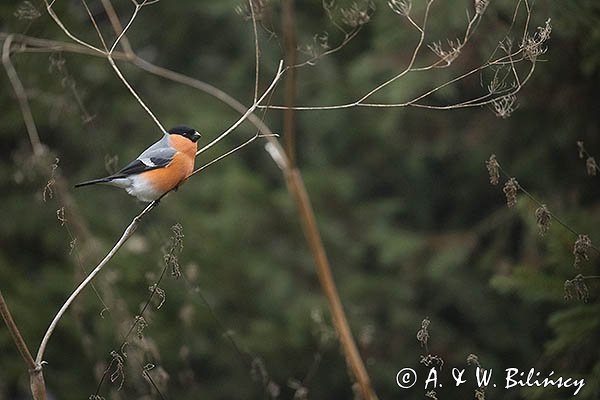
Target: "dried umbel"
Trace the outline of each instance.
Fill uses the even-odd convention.
[[[511,208],[515,206],[517,202],[518,182],[513,176],[505,184],[503,190],[505,194],[508,208]]]
[[[41,15],[40,11],[29,1],[24,1],[18,5],[17,9],[13,14],[17,19],[22,20],[33,20],[39,18]]]
[[[251,6],[248,1],[246,1],[239,5],[235,7],[234,11],[239,15],[245,19],[248,20],[252,19],[253,15],[256,20],[259,21],[264,19],[268,9],[270,5],[270,0],[252,0]]]
[[[550,37],[552,29],[550,21],[552,20],[548,19],[543,27],[538,27],[536,33],[532,35],[527,34],[521,46],[523,53],[523,57],[533,62],[535,62],[538,56],[544,54],[547,50],[545,43]]]
[[[486,162],[486,167],[488,171],[490,182],[493,185],[497,185],[499,182],[499,170],[500,166],[496,158],[495,154],[492,154]]]
[[[589,259],[588,255],[588,251],[592,244],[591,239],[586,235],[580,234],[574,244],[573,253],[575,257],[574,262],[574,267],[579,267],[579,265],[583,260],[587,261]]]
[[[535,212],[537,227],[538,225],[540,235],[543,236],[546,234],[549,229],[551,224],[552,216],[546,205],[542,204],[539,208],[537,208]]]
[[[358,2],[353,3],[348,9],[343,8],[340,10],[342,22],[352,28],[357,28],[362,26],[366,24],[370,21],[371,15],[376,6],[370,1],[364,1],[360,3]]]
[[[474,396],[476,400],[485,400],[485,388],[481,387],[477,389],[476,388]]]
[[[435,390],[430,390],[425,393],[425,397],[426,397],[433,400],[438,400],[437,393],[436,394]]]
[[[580,159],[583,159],[585,156],[586,152],[583,141],[578,141],[576,142],[578,149],[578,155]]]
[[[420,362],[422,364],[428,367],[433,365],[438,366],[440,370],[442,369],[444,365],[444,361],[442,357],[438,355],[428,354],[425,356],[421,355]]]
[[[477,355],[471,353],[471,354],[468,355],[467,360],[466,360],[468,365],[474,365],[478,367],[482,367],[481,366]]]
[[[426,347],[428,342],[429,337],[429,333],[428,328],[430,324],[430,319],[426,318],[422,321],[421,325],[421,329],[418,331],[416,336],[422,347]]]
[[[454,40],[448,40],[448,49],[444,48],[441,42],[435,42],[428,45],[429,49],[435,54],[443,61],[444,61],[446,66],[448,66],[459,56],[462,46],[463,45],[459,39]]]
[[[145,328],[148,326],[148,323],[143,316],[139,315],[138,314],[135,318],[136,335],[139,340],[142,340],[144,337],[143,333]]]
[[[410,0],[390,0],[388,1],[388,5],[392,10],[392,11],[402,16],[408,16],[412,7],[412,1]]]
[[[566,280],[564,284],[564,296],[565,300],[571,300],[576,299],[585,302],[587,302],[589,298],[589,291],[587,286],[585,283],[585,277],[579,273],[576,277],[571,280]]]
[[[514,94],[507,94],[509,95],[502,96],[492,100],[491,104],[494,110],[495,115],[500,118],[504,119],[509,118],[512,114],[518,107],[517,99]]]
[[[488,7],[490,0],[474,0],[475,11],[477,15],[482,15]]]
[[[591,156],[587,158],[586,162],[586,166],[587,174],[590,176],[594,176],[597,174],[598,166],[595,160],[595,158]]]

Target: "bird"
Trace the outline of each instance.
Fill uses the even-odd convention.
[[[125,189],[127,193],[144,202],[158,201],[164,195],[177,187],[192,174],[197,150],[197,142],[202,135],[194,129],[184,125],[180,125],[172,128],[165,133],[162,138],[142,152],[138,157],[114,174],[101,178],[82,182],[75,185],[76,188],[96,184],[106,184]]]

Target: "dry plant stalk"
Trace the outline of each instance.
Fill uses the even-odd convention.
[[[0,313],[11,335],[15,344],[28,368],[30,377],[30,387],[34,400],[46,400],[46,389],[41,365],[37,365],[33,359],[31,354],[13,318],[7,305],[0,289]]]
[[[475,12],[469,19],[463,35],[457,39],[448,41],[448,51],[439,43],[434,43],[427,46],[439,57],[437,61],[424,66],[414,66],[423,47],[431,8],[433,0],[426,1],[423,19],[419,23],[410,14],[410,2],[398,0],[389,0],[388,4],[392,11],[407,21],[419,34],[418,43],[413,49],[408,65],[401,71],[361,96],[356,100],[341,104],[314,106],[264,105],[261,108],[286,110],[290,109],[307,111],[314,110],[334,110],[358,107],[385,108],[415,107],[440,110],[487,106],[493,108],[499,117],[507,118],[516,107],[516,95],[530,79],[534,72],[537,59],[532,54],[544,54],[546,50],[546,41],[550,38],[551,27],[549,18],[543,27],[539,27],[533,35],[528,33],[532,10],[529,0],[521,0],[517,2],[509,30],[504,41],[500,42],[487,62],[473,69],[404,102],[381,103],[368,101],[373,95],[410,73],[427,71],[449,67],[458,57],[463,49],[470,41],[488,5],[489,1],[481,0],[475,1]],[[421,102],[431,95],[461,80],[491,68],[506,68],[510,71],[503,80],[487,87],[489,92],[458,103],[446,105],[432,105]],[[520,47],[513,49],[509,34],[517,23],[517,19],[522,3],[526,11]],[[521,77],[514,65],[524,61],[530,62],[529,70]],[[504,81],[511,76],[515,83],[507,86]],[[505,55],[495,56],[500,49]],[[287,67],[294,68],[307,64],[306,63]],[[326,52],[316,58],[330,53]]]
[[[151,3],[147,1],[140,3],[134,1],[135,10],[126,27],[122,28],[109,0],[102,0],[117,37],[109,50],[91,14],[90,18],[102,42],[104,50],[83,41],[70,32],[52,9],[52,4],[45,0],[47,10],[56,23],[75,44],[28,37],[21,35],[10,35],[26,44],[50,51],[62,50],[106,58],[121,81],[160,128],[165,129],[127,81],[115,63],[115,59],[127,61],[148,72],[197,89],[214,96],[242,114],[241,118],[228,130],[198,152],[204,151],[229,134],[246,119],[253,123],[268,140],[267,149],[278,166],[283,170],[289,190],[295,200],[306,238],[316,263],[319,280],[330,305],[334,322],[348,363],[359,385],[363,399],[377,398],[370,385],[370,380],[351,334],[331,272],[328,259],[321,239],[312,207],[299,170],[293,166],[284,151],[263,121],[254,114],[257,107],[301,110],[324,109],[337,109],[355,107],[396,107],[411,106],[431,108],[460,108],[493,103],[494,99],[489,95],[454,105],[435,107],[422,104],[418,102],[445,87],[491,66],[510,63],[519,84],[511,93],[517,93],[533,73],[534,63],[525,79],[519,79],[514,68],[514,59],[521,51],[490,61],[482,66],[459,76],[407,102],[392,104],[366,103],[367,99],[377,92],[410,72],[430,70],[448,64],[448,56],[431,65],[417,68],[413,66],[423,44],[431,0],[427,2],[425,14],[421,25],[414,21],[407,10],[405,17],[421,36],[407,67],[401,72],[367,93],[355,102],[336,106],[310,107],[265,106],[260,104],[286,71],[299,66],[310,64],[309,60],[302,64],[280,68],[270,87],[261,98],[257,100],[258,75],[258,42],[255,36],[257,62],[255,96],[255,103],[249,108],[221,90],[198,80],[152,64],[138,57],[133,51],[125,35],[142,7]],[[85,287],[131,235],[139,220],[154,207],[156,203],[152,203],[135,217],[116,244],[90,275],[70,297],[54,319],[40,346],[35,364],[40,367],[46,345],[60,317],[79,292]],[[467,43],[484,9],[470,19],[463,39],[455,43],[458,50]],[[331,54],[342,47],[357,34],[361,26],[347,34],[341,45],[322,54]],[[119,43],[125,49],[124,53],[115,51]],[[524,0],[529,13],[531,7]],[[5,40],[6,47],[6,34],[0,34]],[[27,48],[18,50],[24,52]]]

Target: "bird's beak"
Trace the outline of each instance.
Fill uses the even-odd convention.
[[[192,141],[194,142],[198,141],[201,137],[201,134],[199,132],[195,131],[194,130],[194,134],[192,136]]]

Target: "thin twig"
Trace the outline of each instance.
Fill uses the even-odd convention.
[[[571,227],[561,219],[553,213],[549,211],[548,213],[553,219],[576,237],[580,236],[580,233]],[[519,183],[517,183],[518,189],[522,192],[531,200],[539,206],[542,207],[544,204],[535,197],[528,191]],[[499,169],[505,177],[510,178],[513,177],[499,165],[498,166]],[[590,248],[594,249],[600,255],[600,248],[592,244]]]
[[[105,49],[104,51],[90,45],[71,34],[52,9],[52,4],[45,0],[49,13],[57,24],[71,39],[84,46],[98,51],[106,57],[110,65],[119,78],[141,106],[148,114],[163,133],[166,135],[167,131],[154,114],[144,102],[124,76],[116,64],[112,56],[112,53],[122,37],[135,19],[139,11],[144,5],[149,4],[145,0],[142,4],[135,3],[136,6],[131,18],[123,31],[115,41],[110,51],[106,48],[106,44],[104,40],[93,15],[90,11],[85,0],[83,2],[90,18],[98,34]]]
[[[0,291],[0,313],[12,337],[15,344],[28,368],[31,370],[35,369],[36,365],[32,356],[16,324],[13,319],[10,311],[3,296],[1,289]]]
[[[197,173],[207,168],[213,164],[219,161],[240,150],[254,141],[259,138],[264,138],[273,136],[274,137],[279,136],[275,134],[268,135],[264,135],[257,133],[252,137],[241,144],[226,152],[214,159],[198,168],[191,173],[186,179],[186,180]]]
[[[284,29],[285,51],[286,65],[292,65],[296,64],[296,52],[297,46],[294,7],[294,0],[284,0],[282,5],[283,9],[282,14],[282,25]],[[292,108],[284,110],[283,133],[285,141],[286,152],[292,168],[296,164],[295,145],[295,112]],[[296,90],[296,68],[291,68],[288,72],[285,78],[285,105],[291,107],[295,104]]]
[[[120,238],[113,247],[89,275],[85,278],[64,303],[52,321],[45,334],[44,335],[36,356],[35,361],[36,366],[40,366],[42,362],[46,347],[58,323],[71,304],[79,294],[94,278],[114,256],[122,246],[134,233],[139,223],[140,219],[158,205],[158,199],[149,204],[141,213],[137,215],[127,227]]]
[[[14,35],[8,35],[3,45],[2,56],[2,61],[20,106],[26,128],[33,151],[34,155],[41,155],[44,151],[44,147],[41,142],[29,103],[25,89],[10,59],[11,45],[13,41]]]
[[[412,54],[411,59],[407,67],[401,72],[373,89],[356,101],[356,103],[361,103],[365,100],[370,97],[375,93],[394,82],[408,73],[414,65],[415,61],[424,41],[427,23],[432,1],[427,1],[423,19],[422,25],[418,28],[420,32],[419,40]]]
[[[126,55],[133,55],[133,50],[130,43],[128,39],[123,32],[123,28],[121,24],[115,9],[112,4],[111,0],[100,0],[112,26],[116,36],[121,38],[120,41],[121,46]],[[110,52],[114,52],[114,48],[113,50]]]
[[[284,73],[283,65],[283,61],[280,61],[276,74],[269,86],[258,100],[258,101],[251,106],[233,125],[224,132],[196,152],[196,156],[207,150],[216,144],[228,135],[234,130],[243,122],[247,119],[249,115],[253,113],[258,106],[271,92],[275,87],[278,82]]]
[[[30,386],[34,400],[46,400],[46,390],[41,365],[35,363],[29,350],[15,322],[0,289],[0,313],[12,337],[15,344],[28,368],[30,377]]]
[[[307,231],[307,237],[315,262],[318,276],[332,310],[333,320],[349,365],[367,400],[376,398],[371,388],[369,379],[348,325],[331,272],[322,241],[319,234],[311,204],[303,183],[299,170],[291,171],[289,161],[278,140],[270,134],[271,130],[254,112],[256,107],[247,108],[240,102],[225,92],[209,84],[182,74],[152,64],[136,56],[132,61],[127,55],[115,53],[115,57],[128,61],[148,72],[202,91],[218,99],[243,115],[238,124],[245,119],[254,124],[268,141],[269,153],[287,177],[294,175],[294,179],[287,179],[289,191],[295,199],[299,212],[299,216],[303,226],[312,227]],[[63,47],[63,43],[32,38],[22,38],[38,46],[59,46],[66,51],[80,52],[91,55],[96,55],[86,49],[78,48],[68,44]],[[280,68],[271,86],[273,86],[283,73],[280,62]],[[265,95],[271,91],[271,87],[265,91]],[[258,104],[263,100],[259,99]]]
[[[407,19],[420,33],[419,40],[413,52],[408,65],[405,69],[363,95],[357,100],[347,103],[324,106],[299,106],[277,105],[262,105],[258,107],[282,110],[294,109],[299,111],[322,110],[337,110],[357,107],[378,108],[397,108],[410,106],[434,109],[452,109],[466,107],[484,106],[496,101],[498,96],[478,103],[474,99],[463,101],[457,104],[438,106],[422,104],[419,101],[437,92],[447,86],[482,70],[497,65],[501,65],[505,63],[511,64],[514,68],[514,63],[526,60],[522,57],[513,59],[522,54],[522,49],[517,49],[514,53],[503,56],[495,60],[491,58],[484,64],[426,92],[408,101],[392,103],[383,103],[365,102],[365,100],[397,80],[409,73],[426,71],[436,68],[446,68],[451,64],[442,59],[424,67],[415,67],[414,63],[424,41],[425,30],[432,1],[428,0],[422,25],[417,24],[409,15]],[[481,19],[480,14],[475,14],[469,20],[462,39],[455,50],[459,51],[465,47],[470,40]],[[527,3],[527,20],[522,34],[526,36],[531,14],[531,9]],[[507,94],[517,94],[527,81],[521,81],[512,92]],[[518,14],[515,10],[510,30],[514,24]],[[498,45],[492,54],[495,54],[499,46]],[[517,11],[521,1],[516,6]],[[498,97],[504,96],[508,93],[504,93]],[[534,70],[530,70],[529,77]]]
[[[333,322],[339,337],[346,360],[358,384],[363,399],[370,400],[378,399],[371,386],[369,377],[351,332],[333,277],[326,252],[321,238],[314,213],[299,170],[293,169],[285,171],[288,187],[296,201],[304,233],[315,262],[319,280],[330,306]]]
[[[49,14],[62,31],[70,38],[77,43],[89,49],[101,54],[105,54],[105,52],[99,48],[96,47],[82,40],[71,33],[68,29],[57,16],[53,9],[54,0],[50,3],[46,0],[44,0],[45,5],[47,10]]]
[[[259,45],[257,28],[256,19],[253,0],[248,0],[249,6],[251,12],[251,16],[253,28],[254,41],[255,55],[255,80],[254,91],[253,104],[256,104],[257,102],[259,90],[260,64],[260,49]]]

